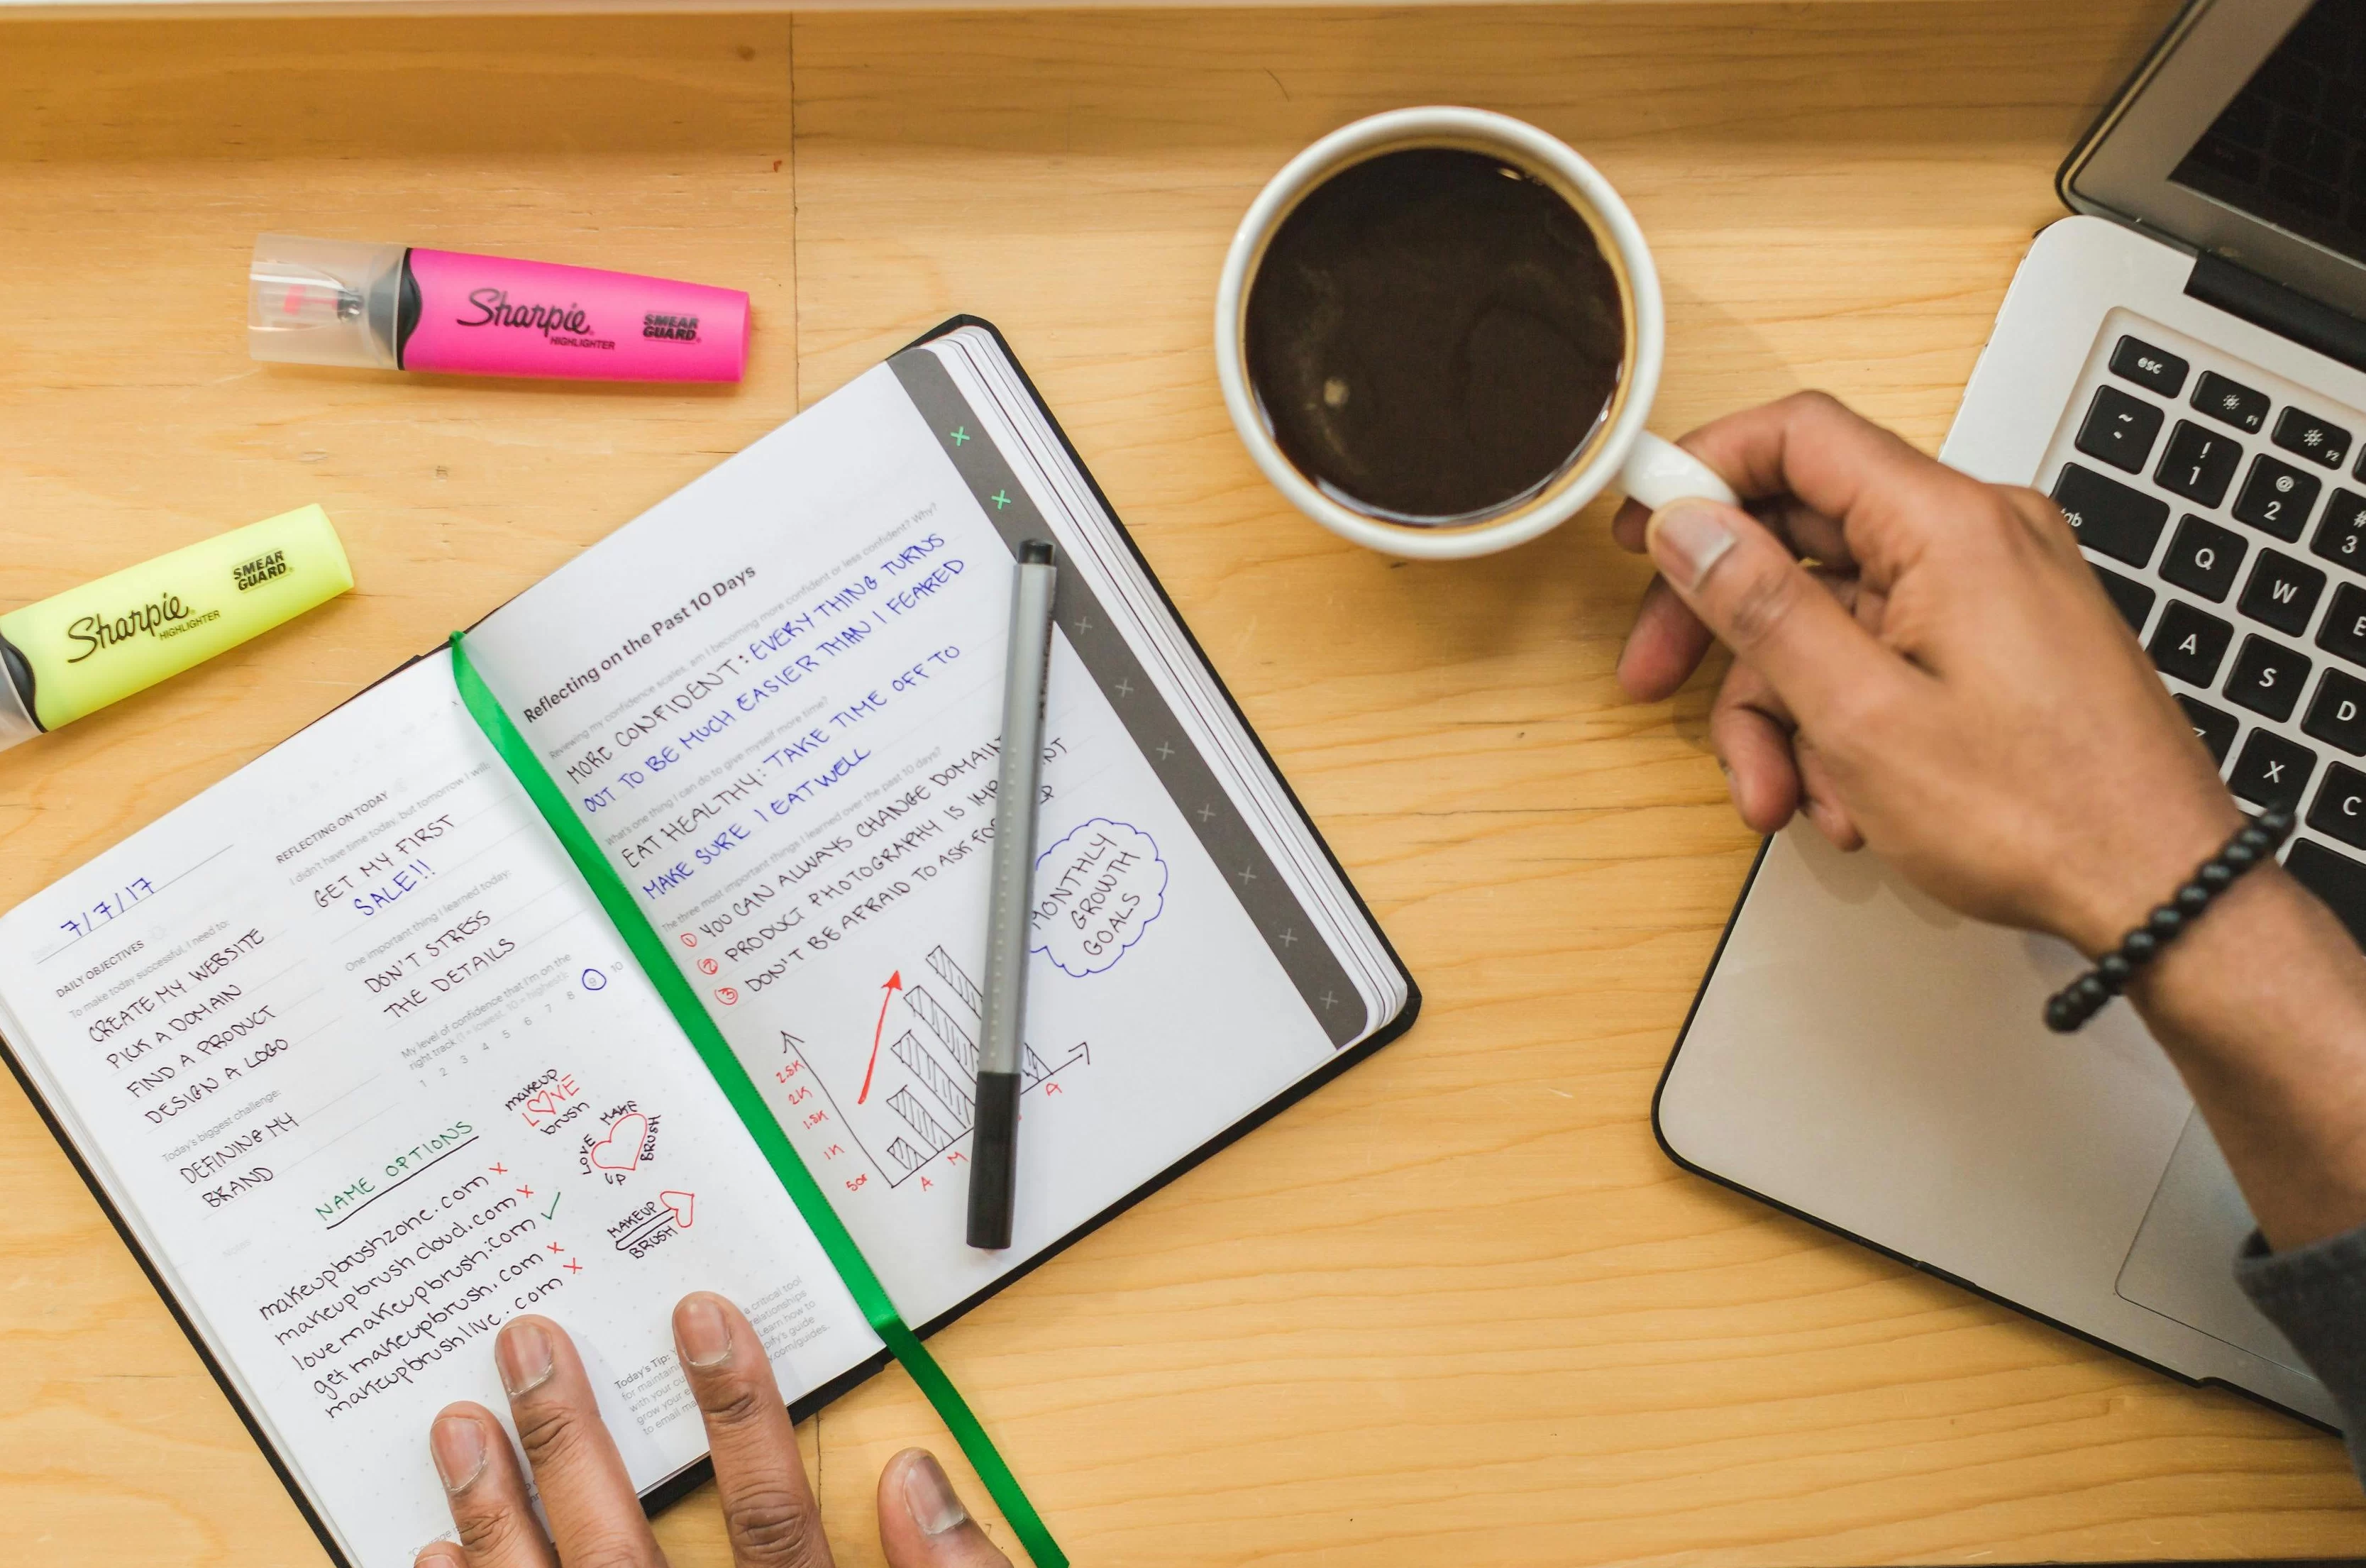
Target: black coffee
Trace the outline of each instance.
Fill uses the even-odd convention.
[[[1586,222],[1559,193],[1497,159],[1468,151],[1426,148],[1384,154],[1341,172],[1307,196],[1274,233],[1251,288],[1245,320],[1246,367],[1283,453],[1308,478],[1346,505],[1403,522],[1442,524],[1471,519],[1518,502],[1547,485],[1579,454],[1604,419],[1624,365],[1626,338],[1618,278]]]

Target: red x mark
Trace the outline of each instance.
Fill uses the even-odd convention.
[[[519,1195],[531,1198],[534,1194],[533,1190],[528,1186],[522,1186],[515,1190]]]
[[[582,1267],[571,1258],[561,1267],[571,1272],[580,1274],[582,1270]]]
[[[553,1256],[560,1253],[564,1250],[560,1244],[553,1243],[547,1245],[547,1249]]]
[[[496,1163],[490,1168],[490,1171],[496,1174],[507,1174],[505,1166]]]

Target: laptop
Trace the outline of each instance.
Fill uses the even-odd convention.
[[[2354,0],[2199,0],[2185,9],[2062,168],[2058,188],[2072,215],[2043,231],[2018,270],[1941,457],[1976,477],[2042,488],[2063,506],[2092,566],[2242,801],[2300,810],[2285,863],[2366,944],[2366,3]],[[1842,855],[1798,824],[1764,844],[1661,1082],[1653,1122],[1664,1149],[1681,1165],[2184,1380],[2226,1385],[2329,1427],[2340,1419],[2325,1389],[2232,1282],[2231,1263],[2254,1221],[2176,1073],[2124,1001],[2067,1039],[2042,1027],[2043,999],[2085,966],[2065,943],[1966,921],[1919,894],[1871,855]]]

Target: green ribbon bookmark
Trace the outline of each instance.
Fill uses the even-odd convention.
[[[669,951],[567,799],[473,667],[457,631],[449,641],[455,678],[462,701],[556,836],[741,1121],[872,1326],[938,1412],[1038,1568],[1067,1568],[1068,1560],[954,1384],[900,1314],[883,1285],[773,1116],[747,1071],[677,967]]]

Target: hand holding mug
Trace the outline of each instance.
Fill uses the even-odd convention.
[[[1750,510],[1683,500],[1654,512],[1630,502],[1613,521],[1620,544],[1650,552],[1660,571],[1645,596],[1618,669],[1629,695],[1657,701],[1681,686],[1716,637],[1736,655],[1711,712],[1710,735],[1744,820],[1771,833],[1800,812],[1838,846],[1872,845],[1933,897],[1975,918],[2060,934],[2091,955],[2109,949],[2241,823],[2238,810],[2146,656],[2102,592],[2056,505],[2035,491],[1984,483],[1941,464],[1821,394],[1806,393],[1713,422],[1684,441],[1752,498]]]

